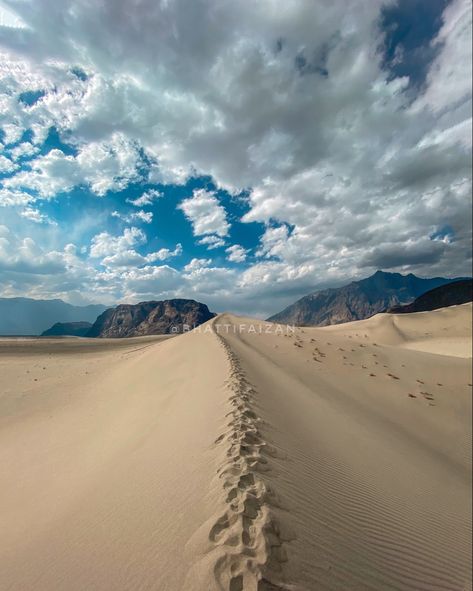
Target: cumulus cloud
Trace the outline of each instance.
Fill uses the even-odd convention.
[[[245,261],[247,256],[247,250],[240,245],[236,244],[226,248],[227,258],[230,262],[241,263]]]
[[[201,189],[195,189],[191,197],[182,201],[179,206],[192,224],[194,235],[199,236],[211,234],[221,237],[227,236],[230,225],[227,221],[225,209],[219,202],[214,193]]]
[[[16,164],[6,157],[2,155],[0,155],[0,173],[10,173],[14,171],[18,167]]]
[[[29,220],[35,223],[44,224],[42,223],[53,225],[57,225],[56,221],[52,220],[46,215],[36,208],[31,207],[27,207],[20,211],[20,216]]]
[[[2,124],[3,140],[4,144],[8,147],[18,142],[21,138],[23,134],[24,130],[21,126],[14,124],[8,123]]]
[[[154,204],[153,203],[157,200],[163,197],[163,193],[157,190],[149,190],[144,192],[141,196],[134,199],[127,199],[126,202],[136,207],[141,207]]]
[[[14,234],[5,226],[0,226],[0,269],[4,272],[25,273],[35,275],[53,275],[65,272],[67,265],[67,251],[44,251],[32,238],[19,238]]]
[[[29,194],[22,191],[12,190],[0,188],[0,206],[4,207],[9,206],[25,205],[35,200],[33,196]]]
[[[384,32],[381,28],[382,0],[328,2],[317,6],[304,0],[295,0],[283,8],[272,0],[250,3],[200,1],[192,3],[143,1],[134,6],[124,0],[106,3],[71,0],[52,5],[50,0],[27,0],[10,4],[9,22],[22,23],[23,30],[11,25],[0,30],[0,43],[4,49],[0,70],[0,121],[6,161],[0,204],[26,208],[36,197],[50,199],[77,186],[86,186],[99,197],[135,182],[180,183],[199,175],[211,178],[217,187],[235,195],[246,190],[248,210],[242,222],[266,224],[256,252],[258,261],[241,272],[209,265],[186,269],[185,276],[165,265],[159,272],[137,252],[141,236],[116,237],[102,237],[91,249],[92,259],[119,256],[140,268],[125,279],[116,269],[96,277],[96,290],[123,288],[121,294],[143,294],[152,286],[201,293],[214,301],[213,285],[222,303],[232,298],[254,304],[274,299],[275,290],[285,302],[318,284],[343,280],[382,266],[426,274],[466,274],[471,244],[471,2],[454,0],[445,7],[439,32],[431,39],[433,62],[427,65],[425,84],[414,91],[408,77],[396,78],[386,68],[383,52]],[[210,250],[226,246],[233,221],[214,192],[198,189],[179,204],[198,241]],[[55,149],[39,156],[36,151],[53,125],[74,154]],[[128,203],[137,208],[152,205],[161,194],[150,189]],[[452,240],[443,242],[429,238],[444,224],[452,228]],[[37,93],[28,100],[18,100],[26,92]],[[30,169],[14,167],[24,158]],[[28,142],[21,141],[26,130],[33,135]],[[146,280],[138,278],[145,268]]]
[[[178,271],[167,265],[160,266],[146,266],[140,269],[131,269],[125,272],[122,276],[125,288],[125,293],[129,299],[136,301],[146,299],[152,299],[157,297],[164,298],[173,296],[182,286],[182,278]]]
[[[153,218],[153,213],[151,212],[146,212],[142,210],[139,211],[133,214],[131,214],[131,221],[136,220],[140,220],[145,223],[151,223]]]
[[[257,251],[257,256],[274,257],[282,258],[286,248],[289,231],[286,225],[282,225],[277,227],[267,227],[260,239],[260,247]]]
[[[116,210],[111,213],[112,217],[118,218],[127,223],[139,222],[140,221],[148,224],[152,222],[153,216],[153,212],[145,212],[143,209],[137,212],[133,212],[130,214],[123,214]]]
[[[2,181],[5,187],[15,189],[21,188],[34,191],[42,198],[51,198],[62,192],[68,192],[76,186],[83,185],[88,186],[92,192],[101,197],[111,190],[117,191],[126,187],[130,182],[140,180],[139,167],[142,158],[135,143],[129,140],[122,135],[114,133],[107,140],[100,142],[92,142],[80,148],[77,156],[67,155],[59,149],[53,149],[48,153],[29,162],[30,170],[24,170]]]
[[[39,152],[39,147],[35,146],[29,142],[23,142],[18,145],[10,150],[10,156],[13,160],[17,160],[23,158],[29,158],[35,155]]]
[[[204,267],[209,267],[212,263],[212,259],[205,259],[193,258],[186,266],[185,264],[184,271],[187,272],[191,272]]]
[[[130,249],[130,247],[146,243],[146,236],[144,232],[138,228],[134,227],[130,227],[125,229],[122,235],[114,236],[107,232],[102,232],[92,238],[90,249],[90,256],[95,258],[113,255],[120,252],[124,252]]]
[[[225,240],[224,240],[218,236],[214,235],[207,235],[197,241],[197,244],[206,246],[208,250],[212,250],[221,247],[225,245]]]
[[[173,257],[176,257],[181,255],[183,251],[182,246],[179,242],[175,248],[171,250],[167,248],[163,248],[155,252],[150,254],[146,256],[147,261],[151,262],[158,261],[163,261]]]
[[[31,170],[25,170],[20,172],[16,175],[3,181],[4,187],[14,189],[27,189],[35,192],[42,197],[47,198],[55,197],[57,193],[70,191],[75,185],[80,184],[80,178],[76,160],[73,156],[68,156],[58,149],[53,149],[47,155],[38,157],[31,164]]]
[[[146,254],[142,254],[135,249],[137,247],[145,245],[147,241],[146,234],[141,230],[135,227],[131,227],[125,229],[121,235],[114,236],[107,232],[102,232],[92,238],[90,249],[90,256],[93,258],[101,258],[100,264],[105,267],[123,268],[138,267],[159,261],[163,261],[182,255],[182,246],[179,242],[174,249],[162,248],[160,250]]]

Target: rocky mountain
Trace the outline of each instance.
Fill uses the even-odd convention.
[[[331,288],[317,291],[302,298],[279,313],[268,318],[269,321],[302,326],[323,326],[364,319],[392,307],[409,303],[427,291],[457,280],[437,277],[429,279],[420,278],[412,274],[405,275],[379,271],[365,279],[353,282],[340,288]]]
[[[100,315],[86,335],[90,337],[127,337],[160,334],[170,334],[174,332],[182,332],[188,327],[192,328],[205,322],[215,316],[206,305],[193,300],[181,299],[174,299],[170,300],[142,302],[134,305],[122,304],[107,310]]]
[[[74,322],[64,323],[60,322],[56,323],[50,328],[42,333],[41,336],[45,337],[64,336],[85,336],[92,326],[91,322],[80,321],[78,322]]]
[[[418,297],[411,304],[390,308],[387,312],[396,314],[403,313],[409,313],[435,310],[440,308],[463,304],[473,300],[473,280],[460,280],[438,287],[427,292]]]
[[[47,300],[39,300],[28,298],[0,298],[0,335],[39,335],[57,322],[64,323],[82,321],[94,322],[98,315],[102,313],[107,307],[101,305],[73,306],[59,299]]]

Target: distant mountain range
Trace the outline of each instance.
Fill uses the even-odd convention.
[[[394,307],[388,310],[388,312],[397,314],[419,312],[435,310],[440,308],[464,304],[473,300],[473,280],[461,280],[446,284],[431,290],[423,294],[417,298],[410,304]]]
[[[41,336],[45,337],[66,336],[85,336],[92,326],[91,322],[80,321],[78,322],[74,322],[62,323],[60,322],[56,323],[50,328],[42,333]]]
[[[134,305],[122,304],[107,310],[100,315],[85,336],[92,337],[125,337],[149,335],[179,333],[185,331],[187,326],[192,328],[205,322],[215,316],[206,305],[193,300],[181,299],[171,299],[173,300],[143,302]]]
[[[73,306],[59,299],[49,300],[37,300],[29,298],[0,298],[0,335],[29,335],[58,336],[71,335],[93,337],[123,337],[182,332],[185,326],[195,327],[214,317],[205,304],[193,300],[181,299],[142,302],[134,305],[123,304],[107,309],[102,305]],[[319,290],[300,299],[279,313],[269,317],[268,321],[304,326],[323,326],[364,319],[383,311],[399,313],[428,310],[471,301],[472,280],[463,278],[419,278],[412,274],[405,275],[377,271],[373,276],[338,288]],[[441,286],[451,286],[442,290]]]
[[[39,335],[58,322],[64,323],[82,321],[93,322],[107,307],[101,305],[73,306],[59,299],[47,300],[40,300],[16,297],[17,298],[0,298],[0,335]]]
[[[428,291],[440,286],[457,281],[464,278],[451,279],[438,277],[429,279],[419,278],[412,274],[405,275],[379,271],[365,279],[353,282],[340,288],[331,288],[317,291],[302,298],[282,311],[270,317],[267,321],[304,326],[323,326],[364,319],[393,307],[410,303],[418,297]]]

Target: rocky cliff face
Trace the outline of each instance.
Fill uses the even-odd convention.
[[[186,326],[192,328],[209,320],[215,316],[206,305],[193,300],[181,299],[171,299],[173,300],[143,302],[133,305],[123,304],[107,310],[99,316],[86,336],[93,337],[125,337],[175,333],[183,332]]]
[[[463,304],[472,301],[473,297],[473,280],[461,280],[438,287],[423,294],[410,304],[403,306],[394,307],[389,309],[388,312],[397,314],[402,313],[409,313],[435,310],[440,308]]]
[[[397,305],[409,303],[425,292],[439,286],[456,280],[443,278],[423,279],[411,274],[405,276],[397,273],[386,273],[378,270],[374,275],[360,281],[355,281],[346,286],[318,291],[302,298],[279,313],[270,317],[269,321],[306,326],[323,326],[364,319]]]
[[[50,328],[42,333],[41,336],[45,337],[64,336],[85,336],[92,326],[91,322],[74,322],[62,323],[60,322],[56,323]]]

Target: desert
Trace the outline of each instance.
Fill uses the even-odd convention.
[[[472,591],[473,217],[473,2],[461,0],[0,0],[0,591]]]
[[[187,334],[120,339],[3,339],[0,344],[1,406],[0,449],[3,483],[0,492],[3,530],[0,563],[2,588],[16,591],[37,590],[250,590],[462,590],[471,588],[471,303],[437,310],[404,315],[380,314],[366,320],[320,328],[290,327],[222,313]]]

